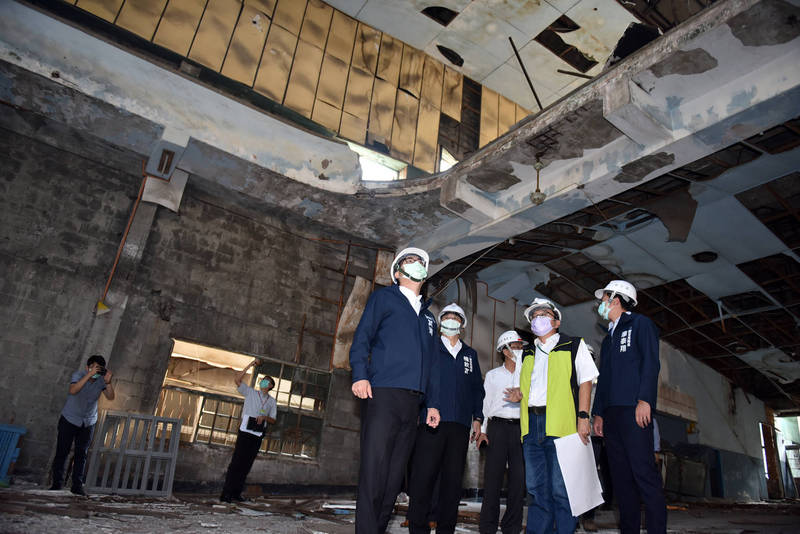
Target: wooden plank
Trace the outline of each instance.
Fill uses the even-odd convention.
[[[225,59],[221,73],[226,76],[249,86],[253,84],[270,25],[270,20],[264,12],[249,4],[245,4],[238,21]]]
[[[253,89],[281,104],[284,96],[298,39],[287,30],[274,24],[271,26]]]
[[[319,48],[324,50],[325,48],[334,9],[320,0],[309,0],[307,6],[300,33],[300,39],[301,39]]]
[[[444,65],[438,61],[425,54],[423,77],[422,81],[421,100],[427,101],[437,109],[441,108],[443,85],[443,79]]]
[[[339,133],[341,136],[345,138],[360,144],[364,144],[366,135],[366,120],[362,119],[343,111]]]
[[[273,15],[276,2],[276,0],[244,0],[244,5],[249,5],[257,9],[263,13],[271,19]]]
[[[335,132],[338,132],[342,113],[341,109],[333,106],[321,100],[317,99],[315,102],[313,112],[311,117],[313,121]]]
[[[237,20],[241,9],[241,3],[237,0],[209,0],[198,29],[188,57],[216,71],[220,70]]]
[[[417,98],[419,98],[421,94],[422,77],[425,54],[421,51],[410,46],[404,44],[403,49],[399,81],[398,87],[407,91]]]
[[[148,40],[151,40],[164,10],[167,0],[142,0],[134,1],[128,0],[123,6],[117,18],[116,24],[121,27],[130,31]]]
[[[319,84],[317,89],[316,98],[325,102],[341,110],[343,105],[348,75],[348,65],[340,59],[330,54],[325,53],[320,74]]]
[[[284,105],[309,118],[312,114],[323,55],[323,50],[303,40],[299,39],[284,101]]]
[[[509,131],[512,126],[516,123],[516,103],[501,95],[499,96],[498,115],[498,137]]]
[[[370,143],[375,141],[389,147],[391,143],[391,135],[394,115],[397,87],[377,77],[374,82],[368,126],[368,134]]]
[[[524,118],[530,115],[531,113],[530,111],[522,107],[517,104],[515,107],[516,111],[515,116],[515,121],[518,122]]]
[[[463,78],[462,74],[455,70],[445,66],[444,72],[443,93],[441,109],[443,113],[460,122],[461,118],[462,92],[463,86]]]
[[[484,146],[498,137],[498,107],[499,103],[498,94],[484,86],[481,93],[480,128],[480,133],[479,148]]]
[[[183,56],[187,55],[204,10],[206,4],[206,0],[170,0],[165,10],[153,40],[153,42]]]
[[[391,146],[391,155],[397,159],[411,163],[413,154],[419,103],[417,99],[405,92],[398,90],[392,131]]]
[[[417,124],[413,163],[413,165],[429,173],[434,173],[436,165],[436,158],[438,151],[438,135],[440,115],[439,109],[431,103],[425,100],[420,100],[419,113]]]
[[[347,86],[343,110],[363,120],[366,128],[366,124],[369,116],[370,104],[374,77],[370,74],[351,66]]]
[[[356,34],[352,65],[365,71],[374,74],[376,71],[381,39],[381,32],[370,27],[360,22]]]
[[[348,65],[350,64],[352,55],[357,23],[354,19],[337,10],[335,10],[333,15],[326,48],[326,52],[341,60]]]
[[[304,15],[306,8],[307,0],[279,0],[276,6],[273,19],[273,23],[278,25],[295,35],[299,35],[303,20]]]
[[[123,0],[79,0],[77,3],[77,7],[93,14],[109,22],[114,22],[115,19],[120,10]]]
[[[382,36],[376,76],[396,86],[399,80],[400,67],[402,55],[402,42],[384,33]]]

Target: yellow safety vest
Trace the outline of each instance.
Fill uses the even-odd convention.
[[[577,380],[575,375],[574,360],[580,338],[573,338],[561,335],[559,340],[548,356],[546,407],[546,420],[545,431],[547,436],[562,437],[577,432],[576,411]],[[520,386],[522,397],[520,415],[521,439],[527,434],[529,429],[529,422],[527,409],[535,357],[535,347],[526,349],[523,356],[520,378]]]

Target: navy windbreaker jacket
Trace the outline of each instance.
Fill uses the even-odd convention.
[[[602,343],[600,368],[592,413],[602,417],[605,408],[615,406],[636,406],[639,399],[648,402],[651,408],[651,414],[655,412],[658,386],[658,376],[660,371],[658,329],[648,317],[635,313],[622,313],[613,333],[606,336]]]
[[[442,422],[456,422],[469,427],[474,419],[483,420],[483,399],[485,394],[477,352],[462,341],[462,346],[455,358],[450,354],[442,340],[438,335],[438,356],[440,367],[440,384],[439,391],[440,403],[439,410]]]
[[[350,353],[350,362],[353,382],[364,379],[369,380],[372,388],[396,388],[422,392],[428,407],[439,408],[439,377],[438,342],[439,336],[435,317],[428,309],[429,302],[423,302],[418,316],[406,297],[401,293],[397,284],[375,290],[369,298],[355,333]]]

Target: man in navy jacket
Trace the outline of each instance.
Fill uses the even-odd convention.
[[[454,303],[443,308],[439,315],[442,334],[437,344],[440,369],[440,405],[441,423],[435,428],[422,424],[418,427],[412,462],[409,486],[410,502],[408,514],[410,534],[428,534],[430,530],[428,518],[435,481],[440,477],[436,532],[447,534],[454,532],[457,521],[459,504],[462,491],[462,481],[469,441],[474,441],[480,435],[484,390],[477,352],[460,340],[460,331],[466,324],[466,315],[461,307]]]
[[[390,270],[394,285],[376,290],[369,298],[355,333],[350,353],[353,393],[363,401],[361,415],[361,455],[355,529],[357,534],[373,534],[385,532],[389,521],[413,444],[421,405],[426,404],[425,422],[433,428],[439,424],[439,368],[436,319],[428,309],[429,302],[422,302],[420,291],[427,274],[428,254],[419,248],[406,248],[396,256]]]
[[[655,410],[660,367],[659,358],[658,329],[648,317],[628,311],[637,304],[636,291],[632,284],[622,280],[613,280],[604,288],[596,291],[595,296],[601,301],[598,313],[609,322],[609,332],[602,342],[600,373],[598,379],[593,409],[595,434],[605,439],[613,489],[619,505],[621,534],[638,533],[640,529],[640,502],[645,504],[647,534],[666,534],[666,508],[661,478],[654,461],[653,417]]]

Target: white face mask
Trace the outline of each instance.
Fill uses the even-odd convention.
[[[521,349],[510,349],[511,352],[515,360],[519,361],[519,360],[522,356],[523,350]]]
[[[461,327],[461,323],[457,320],[453,319],[446,319],[441,322],[441,329],[442,333],[446,335],[451,336],[455,335],[459,333]]]

